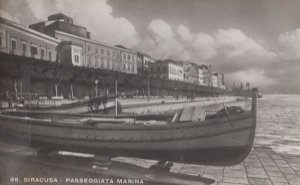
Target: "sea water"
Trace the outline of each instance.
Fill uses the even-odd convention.
[[[269,147],[276,152],[280,153],[300,155],[300,95],[265,95],[260,99],[258,101],[257,124],[255,142],[254,146],[259,147]]]

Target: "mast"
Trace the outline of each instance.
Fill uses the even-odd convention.
[[[17,81],[15,79],[14,86],[16,98],[17,100],[18,98],[18,92],[17,85]]]
[[[118,96],[117,98],[118,89],[117,88],[118,82],[116,79],[115,84],[115,92],[116,96],[115,101],[115,114],[117,117],[118,113]]]
[[[257,105],[257,99],[258,89],[257,88],[253,88],[252,91],[252,103],[251,110],[253,114],[255,117],[256,119]]]
[[[149,103],[150,97],[150,84],[149,73],[150,73],[148,68],[147,73],[148,74],[147,81],[147,99]]]

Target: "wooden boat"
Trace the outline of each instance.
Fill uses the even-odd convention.
[[[200,109],[195,108],[188,111],[182,110],[175,114],[170,121],[157,120],[143,121],[128,117],[89,117],[60,114],[34,113],[8,112],[2,112],[0,115],[0,130],[3,136],[18,137],[35,147],[44,148],[50,150],[61,150],[88,153],[113,157],[120,156],[134,157],[167,161],[215,165],[234,165],[244,160],[250,152],[254,140],[256,124],[256,91],[253,94],[251,111],[239,111],[231,115],[229,107],[219,112],[216,115],[204,120],[197,112],[193,114],[191,110],[195,111]],[[189,114],[192,115],[188,120]]]
[[[84,113],[93,112],[106,111],[115,109],[115,98],[118,96],[103,96],[99,97],[91,98],[89,99],[76,102],[58,105],[53,104],[45,106],[37,101],[33,104],[22,104],[18,106],[16,106],[16,110],[21,111],[41,112],[56,113],[74,113],[72,114],[79,113]],[[121,107],[119,103],[119,112]]]

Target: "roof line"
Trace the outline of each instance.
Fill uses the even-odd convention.
[[[28,33],[29,33],[33,34],[37,36],[43,37],[43,38],[53,42],[59,42],[59,40],[46,34],[42,33],[39,32],[25,26],[6,19],[2,17],[0,17],[0,23],[7,24],[5,25],[11,26],[15,28],[19,29]]]
[[[94,44],[98,44],[106,46],[112,48],[122,50],[128,51],[133,53],[137,53],[137,52],[132,50],[116,47],[111,45],[103,42],[93,40],[82,37],[81,37],[68,33],[56,30],[54,31],[65,35],[66,35],[79,39],[94,43]]]

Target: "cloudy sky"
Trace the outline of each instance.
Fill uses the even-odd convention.
[[[0,16],[7,18],[25,25],[46,20],[49,14],[61,12],[73,17],[76,24],[86,26],[91,33],[93,39],[113,44],[121,44],[149,54],[158,59],[164,59],[168,58],[205,64],[211,64],[216,71],[225,72],[227,85],[231,86],[232,83],[249,82],[253,86],[258,86],[263,92],[292,93],[300,93],[300,0],[150,0],[38,0],[0,0]]]

